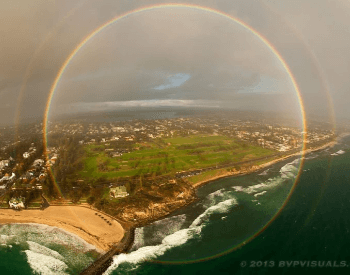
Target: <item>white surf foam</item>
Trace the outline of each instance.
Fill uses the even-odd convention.
[[[160,229],[161,233],[158,236],[162,239],[166,236],[171,234],[179,230],[185,221],[186,219],[186,215],[184,214],[180,215],[179,215],[167,218],[157,221],[152,224],[152,229],[156,229],[156,230]]]
[[[144,229],[142,226],[141,228],[137,228],[135,229],[134,242],[132,247],[131,250],[132,251],[136,250],[141,247],[145,245],[144,234]]]
[[[300,159],[299,159],[294,160],[294,161],[283,166],[280,170],[281,177],[284,179],[288,179],[293,178],[297,175],[298,171],[298,168],[295,166],[299,165],[299,163]]]
[[[254,194],[254,197],[257,197],[265,194],[266,193],[268,192],[266,191],[262,191],[262,192]]]
[[[214,192],[209,194],[207,197],[209,199],[213,199],[217,197],[222,197],[224,194],[224,189],[222,189],[224,188],[220,189]]]
[[[269,170],[271,169],[268,169],[259,174],[257,175],[267,175]]]
[[[304,158],[305,160],[317,158],[319,156],[317,155],[311,155],[309,156]]]
[[[295,178],[298,172],[298,168],[296,167],[299,163],[301,159],[295,159],[295,160],[283,166],[280,170],[280,176],[274,177],[275,178],[270,178],[264,182],[254,185],[246,187],[238,186],[233,186],[232,188],[237,192],[243,192],[248,194],[252,194],[268,190],[277,186],[282,183],[286,180],[290,179]]]
[[[64,257],[62,255],[57,252],[39,244],[31,241],[27,241],[28,245],[29,245],[29,249],[30,251],[38,253],[44,255],[52,257],[58,259],[62,261],[64,261]]]
[[[91,263],[94,260],[90,254],[85,254],[87,251],[95,247],[76,237],[76,236],[58,228],[37,224],[5,224],[0,226],[0,243],[7,243],[7,248],[14,244],[19,245],[23,252],[26,249],[31,252],[36,253],[30,255],[39,255],[54,258],[65,263],[68,266],[74,269],[78,268],[78,269]],[[49,248],[56,247],[59,249],[60,253],[59,253]],[[34,268],[33,273],[37,274],[38,273]],[[44,271],[39,274],[46,274]],[[36,266],[35,262],[31,265]]]
[[[155,222],[151,224],[146,227],[141,228],[137,228],[135,232],[135,238],[134,243],[131,250],[136,250],[141,247],[147,245],[151,245],[160,243],[165,237],[172,234],[181,229],[186,219],[186,214],[181,214],[183,215],[179,215],[163,219]],[[149,236],[150,234],[152,237],[148,237],[148,244],[145,240],[145,236]]]
[[[6,235],[0,235],[0,245],[7,245],[7,242],[10,237]]]
[[[271,183],[265,184],[267,183],[261,183],[251,186],[249,186],[245,188],[241,186],[234,186],[232,187],[235,191],[240,192],[244,192],[248,194],[252,194],[253,193],[258,192],[259,189],[266,188],[270,185],[271,185]]]
[[[341,155],[342,154],[346,153],[346,152],[342,150],[338,150],[337,152],[330,154],[333,156]]]
[[[229,199],[232,197],[232,191],[228,191],[223,188],[209,194],[202,203],[205,208],[207,208],[215,205],[221,201]]]
[[[161,244],[153,246],[147,246],[139,248],[139,249],[128,254],[122,254],[118,255],[113,258],[113,262],[104,274],[111,274],[120,264],[124,263],[128,263],[133,265],[128,271],[135,269],[135,265],[136,265],[142,262],[156,258],[164,254],[168,250],[175,247],[185,244],[187,241],[196,237],[200,237],[201,231],[205,223],[204,223],[212,214],[217,213],[225,213],[229,211],[233,205],[239,204],[235,198],[231,198],[231,199],[221,202],[216,205],[212,206],[205,211],[198,217],[192,223],[189,228],[179,230],[167,236],[163,239]]]
[[[50,274],[54,275],[58,274],[61,275],[68,274],[64,271],[69,267],[63,262],[53,257],[34,252],[30,250],[25,250],[25,252],[27,256],[28,262],[30,266],[34,271],[35,272],[39,274],[52,275]]]
[[[217,204],[217,205],[212,206],[205,210],[205,212],[200,215],[194,220],[190,226],[190,228],[201,225],[203,222],[208,220],[210,216],[214,213],[226,213],[231,209],[233,205],[238,205],[238,203],[236,199],[235,198],[231,198],[231,199],[226,200]]]
[[[185,243],[196,235],[200,235],[201,230],[200,226],[195,228],[189,228],[180,230],[171,235],[167,236],[160,245],[152,246],[147,246],[139,248],[139,249],[128,254],[122,254],[118,255],[113,258],[113,262],[109,268],[108,268],[104,274],[111,274],[120,264],[124,263],[128,263],[136,265],[147,260],[151,260],[164,254],[165,252],[173,247],[179,246]],[[136,268],[133,265],[129,271]]]
[[[94,246],[90,244],[80,237],[74,234],[57,227],[34,223],[22,223],[18,224],[14,223],[15,224],[11,224],[3,225],[0,229],[0,233],[7,233],[15,236],[13,239],[17,242],[26,242],[27,240],[43,244],[51,242],[54,242],[62,245],[69,246],[82,252],[86,252],[90,250],[95,250],[101,253],[102,251],[98,249]]]

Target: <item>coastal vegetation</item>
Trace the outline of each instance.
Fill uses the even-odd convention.
[[[85,152],[84,167],[79,174],[82,178],[101,178],[112,179],[121,177],[125,177],[145,175],[151,176],[170,175],[178,172],[204,168],[229,163],[241,162],[274,154],[273,150],[263,148],[259,146],[253,145],[220,135],[194,135],[186,137],[180,137],[161,139],[157,139],[151,142],[135,143],[129,152],[112,158],[110,153],[119,149],[112,143],[106,145],[102,144],[98,145],[92,144],[85,146]]]

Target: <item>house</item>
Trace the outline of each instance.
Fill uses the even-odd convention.
[[[9,202],[10,209],[11,208],[13,208],[18,210],[25,207],[23,202],[24,200],[24,198],[12,198]]]
[[[23,158],[26,158],[24,159],[29,158],[30,154],[28,152],[24,152],[26,153],[23,153]]]
[[[125,186],[116,186],[118,187],[110,188],[110,196],[113,198],[120,198],[128,196],[130,194],[128,194]]]
[[[37,189],[42,190],[42,185],[40,184],[36,184],[35,187]]]
[[[44,164],[44,160],[40,159],[38,159],[33,162],[33,166],[42,166]]]
[[[13,172],[11,176],[8,176],[10,175],[6,173],[0,180],[0,182],[5,182],[9,181],[11,182],[15,179],[15,175]]]
[[[3,167],[8,167],[9,166],[9,162],[11,161],[7,160],[1,160],[0,163],[0,169],[5,168]]]

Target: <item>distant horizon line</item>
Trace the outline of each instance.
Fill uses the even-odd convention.
[[[161,111],[166,112],[183,111],[197,113],[195,112],[200,112],[203,110],[210,110],[216,112],[249,112],[257,114],[261,113],[272,114],[280,114],[288,116],[288,117],[298,119],[292,112],[284,110],[256,110],[245,108],[214,107],[201,106],[194,109],[192,106],[156,106],[158,107],[141,106],[120,108],[117,110],[100,110],[84,112],[59,114],[49,119],[50,120],[58,121],[56,120],[74,119],[75,116],[78,120],[80,116],[87,116],[93,114],[113,113],[124,112],[122,113],[131,112],[135,113],[139,111],[144,112]],[[1,123],[0,124],[1,127],[12,126],[18,126],[22,125],[35,123],[39,123],[44,121],[44,114],[42,115],[23,118],[16,124],[15,122]],[[327,115],[317,114],[308,114],[309,119],[313,117],[320,118],[327,118]],[[342,117],[341,120],[350,120],[349,118]]]

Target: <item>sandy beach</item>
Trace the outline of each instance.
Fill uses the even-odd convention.
[[[125,231],[120,223],[109,216],[87,207],[77,206],[53,205],[44,210],[29,210],[15,211],[11,209],[0,209],[0,224],[13,223],[35,223],[58,227],[76,235],[80,237],[100,250],[108,251],[111,246],[119,242],[123,238]],[[194,184],[193,187],[197,188],[212,181],[222,178],[233,176],[238,176],[248,174],[265,168],[271,165],[295,156],[301,155],[302,151],[284,157],[273,160],[263,164],[254,166],[249,169],[239,171],[231,172],[226,171],[220,174]],[[331,147],[335,145],[337,141],[333,141],[319,147],[310,149],[304,151],[305,154]],[[112,225],[106,222],[110,221]]]
[[[77,206],[51,206],[44,210],[27,210],[17,211],[10,209],[0,209],[0,224],[15,223],[35,223],[58,227],[76,235],[80,237],[100,250],[107,251],[113,243],[117,243],[121,240],[125,232],[122,226],[118,222],[106,215],[99,213],[100,216],[95,215],[96,211],[85,207]],[[112,225],[108,225],[107,221],[110,221]]]

